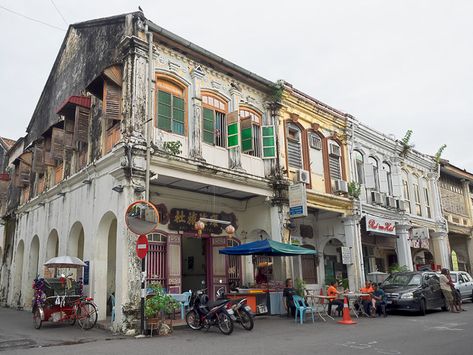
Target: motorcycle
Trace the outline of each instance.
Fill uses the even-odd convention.
[[[191,299],[189,303],[190,309],[186,314],[186,322],[189,327],[194,330],[199,330],[203,328],[207,330],[212,326],[217,326],[224,335],[229,335],[233,332],[234,326],[232,316],[234,319],[234,313],[229,300],[218,300],[214,302],[210,302],[205,288],[192,293]]]
[[[247,304],[246,297],[238,300],[228,300],[234,313],[235,321],[241,324],[243,328],[249,331],[253,330],[254,324],[254,315],[251,309]],[[220,287],[217,291],[216,295],[218,300],[225,300],[224,287]]]

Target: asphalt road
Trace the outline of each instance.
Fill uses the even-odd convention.
[[[444,312],[429,312],[426,317],[407,315],[391,315],[386,318],[362,319],[355,325],[340,325],[332,321],[324,322],[318,321],[314,324],[310,321],[303,325],[295,324],[292,319],[276,317],[256,318],[254,331],[248,332],[237,326],[233,334],[229,336],[222,335],[215,327],[208,332],[177,328],[171,336],[139,339],[116,336],[98,329],[84,331],[77,327],[49,325],[37,330],[33,328],[30,313],[0,308],[0,351],[10,354],[168,354],[203,354],[207,355],[224,353],[269,355],[284,354],[335,354],[370,355],[387,354],[391,355],[406,354],[452,355],[473,353],[473,305],[469,302],[463,306],[468,310],[459,314]]]

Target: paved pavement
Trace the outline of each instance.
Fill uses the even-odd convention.
[[[191,330],[187,328],[175,330],[171,336],[138,339],[116,336],[98,329],[84,331],[77,327],[49,325],[39,330],[33,328],[30,313],[0,308],[0,351],[13,354],[171,354],[203,354],[207,355],[229,353],[249,355],[304,354],[326,354],[379,355],[416,354],[442,355],[471,354],[473,347],[473,305],[469,302],[463,306],[468,310],[459,314],[444,312],[431,312],[425,317],[402,314],[391,315],[386,318],[360,319],[358,324],[349,326],[340,325],[332,321],[325,323],[318,321],[314,324],[310,322],[303,325],[296,324],[291,319],[275,317],[257,318],[253,331],[249,332],[236,326],[234,333],[229,336],[221,335],[216,327],[207,332]]]

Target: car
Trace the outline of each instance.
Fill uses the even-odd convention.
[[[417,312],[421,315],[425,315],[427,310],[439,308],[443,310],[447,309],[445,299],[440,288],[439,276],[435,272],[425,271],[419,271],[417,272],[406,272],[394,273],[388,276],[381,286],[385,293],[387,302],[386,308],[388,312],[393,310],[397,310],[413,312]]]
[[[451,277],[456,289],[460,292],[462,300],[470,299],[473,303],[473,279],[467,272],[463,271],[450,271]]]

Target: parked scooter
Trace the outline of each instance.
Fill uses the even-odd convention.
[[[233,331],[234,327],[232,317],[234,317],[234,313],[231,307],[229,300],[218,300],[214,302],[210,301],[206,292],[206,288],[205,288],[192,293],[191,299],[189,304],[190,308],[186,315],[186,322],[191,329],[198,330],[203,328],[207,330],[213,325],[217,326],[223,334],[230,335]]]
[[[226,299],[224,292],[224,287],[220,287],[217,291],[216,295],[218,300],[228,300],[230,303],[232,310],[234,311],[235,321],[241,324],[243,328],[249,331],[253,330],[254,324],[254,315],[250,308],[247,304],[246,298],[235,300],[230,300]]]

